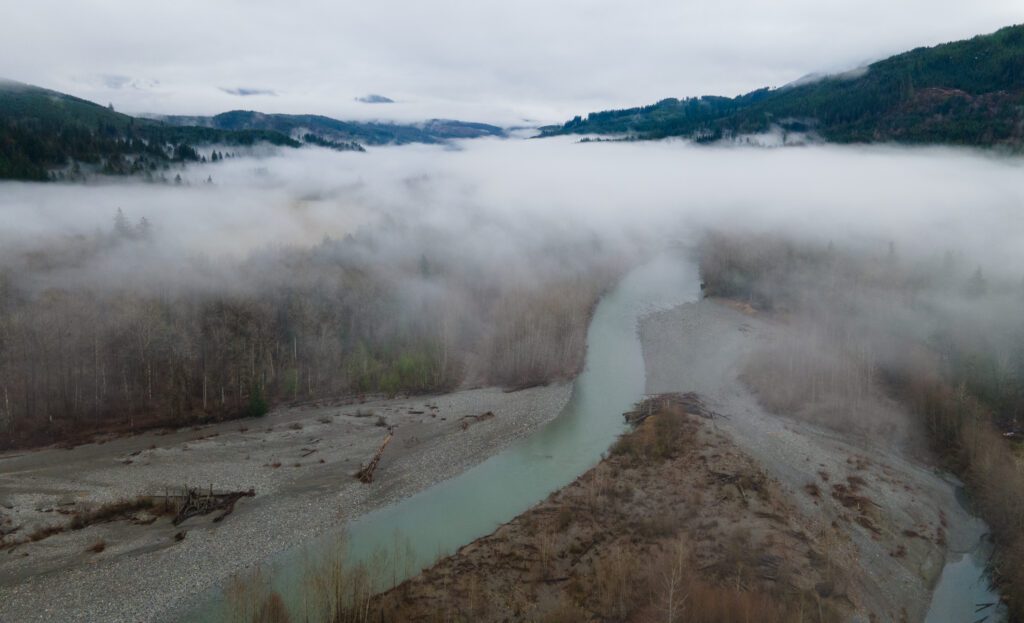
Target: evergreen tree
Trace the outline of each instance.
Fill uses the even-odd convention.
[[[972,298],[976,298],[984,296],[987,292],[988,287],[987,282],[983,276],[981,268],[978,267],[968,282],[965,288],[965,293]]]
[[[118,208],[114,220],[114,233],[119,237],[130,237],[131,233],[131,229],[129,225],[126,217],[121,208]]]
[[[251,417],[257,417],[265,415],[269,410],[268,404],[263,394],[262,388],[256,384],[250,394],[246,414]]]
[[[139,239],[146,240],[150,239],[151,233],[151,227],[150,223],[146,217],[142,217],[139,222],[137,229],[137,234]]]

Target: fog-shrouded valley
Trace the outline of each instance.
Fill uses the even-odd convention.
[[[229,49],[197,40],[195,52],[170,55],[106,24],[109,50],[57,20],[46,27],[70,55],[67,68],[10,25],[0,31],[36,54],[0,67],[0,182],[0,621],[323,621],[1012,622],[1024,619],[1024,313],[1024,28],[1014,7],[921,7],[925,22],[856,38],[837,25],[852,18],[845,8],[780,7],[791,30],[757,10],[740,20],[751,41],[676,40],[688,11],[650,4],[665,24],[586,10],[575,14],[594,30],[556,33],[517,14],[445,5],[418,17],[424,29],[458,17],[477,33],[443,44],[395,24],[404,44],[385,49],[358,33],[387,32],[377,8],[360,9],[341,30],[369,48],[283,33],[276,61],[260,45],[289,6],[255,7]],[[518,66],[492,50],[507,38],[526,32],[551,66]],[[46,19],[19,8],[10,22],[25,29]],[[602,43],[638,45],[633,62],[608,51]],[[154,51],[128,61],[110,51],[130,45]],[[720,14],[700,14],[710,32],[729,32]],[[816,57],[821,31],[836,37],[835,48]],[[678,74],[662,51],[689,55]]]

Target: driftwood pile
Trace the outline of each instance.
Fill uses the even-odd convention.
[[[244,497],[255,497],[255,492],[253,488],[246,491],[215,492],[211,486],[207,491],[197,488],[185,487],[179,492],[165,494],[165,509],[170,509],[172,504],[178,508],[172,523],[177,525],[194,516],[205,515],[218,510],[222,512],[212,520],[219,523],[232,512],[237,501]]]
[[[385,449],[393,437],[393,428],[389,427],[388,432],[382,443],[368,464],[362,467],[355,475],[357,479],[365,484],[370,484],[373,480],[373,474],[378,464]]]
[[[698,395],[692,391],[684,393],[667,393],[652,395],[647,397],[637,405],[635,409],[623,414],[627,424],[638,425],[652,415],[660,410],[676,407],[688,414],[708,419],[720,416],[709,410]]]

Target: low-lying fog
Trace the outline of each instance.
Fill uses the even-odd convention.
[[[61,422],[72,426],[148,418],[158,421],[254,414],[281,401],[358,392],[413,393],[484,384],[517,387],[571,378],[582,368],[589,311],[625,270],[667,246],[690,246],[712,229],[736,236],[729,253],[761,270],[793,271],[789,252],[742,241],[757,234],[873,257],[899,258],[912,296],[943,308],[967,306],[974,317],[989,309],[988,335],[1015,325],[1024,265],[1024,177],[1020,159],[960,150],[816,146],[795,148],[697,147],[679,141],[576,144],[569,139],[464,141],[448,146],[402,146],[352,154],[310,149],[253,154],[181,170],[181,183],[154,184],[122,179],[79,184],[0,184],[0,425],[11,439],[59,439]],[[991,286],[988,306],[965,302],[959,293],[978,266]],[[846,289],[874,319],[893,296],[864,294],[856,282]],[[836,285],[836,272],[809,272],[799,287],[813,296]]]
[[[110,228],[118,208],[133,222],[146,217],[159,244],[147,247],[148,261],[103,268],[130,273],[148,266],[165,273],[181,257],[237,258],[263,246],[314,245],[326,236],[340,238],[365,226],[395,224],[416,238],[436,232],[468,261],[507,266],[540,259],[528,255],[561,238],[632,244],[683,237],[705,227],[752,230],[767,229],[842,243],[887,246],[891,240],[901,252],[940,255],[949,250],[968,257],[988,271],[1024,272],[1024,161],[963,150],[817,146],[780,149],[696,147],[680,141],[578,144],[566,139],[526,140],[467,140],[448,147],[418,145],[375,149],[363,154],[312,149],[286,150],[264,157],[242,157],[182,170],[183,185],[114,180],[80,185],[3,183],[0,187],[0,255],[7,266],[14,255],[49,245],[62,237]]]

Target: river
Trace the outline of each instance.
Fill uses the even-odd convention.
[[[462,473],[394,504],[359,517],[347,525],[347,563],[369,560],[376,552],[392,550],[397,537],[410,543],[414,560],[397,571],[396,580],[432,564],[440,556],[493,531],[595,465],[624,427],[623,413],[643,397],[645,386],[644,362],[638,334],[638,320],[649,313],[699,299],[699,274],[694,263],[675,255],[664,255],[629,272],[597,305],[587,335],[587,350],[584,369],[575,381],[570,402],[555,419],[519,442]],[[298,586],[309,561],[332,549],[340,535],[330,535],[281,555],[271,565],[275,585],[294,609]],[[227,605],[218,593],[198,612],[189,612],[181,621],[228,621]]]
[[[992,547],[987,534],[988,528],[980,518],[975,518],[978,541],[970,551],[949,554],[933,593],[931,602],[924,623],[1001,623],[1007,619],[1007,611],[1000,601],[999,594],[992,585],[987,565],[992,553]],[[972,511],[968,496],[961,482],[950,475],[946,479],[955,489],[957,502],[968,512]]]
[[[395,549],[396,543],[410,543],[410,558],[388,569],[388,582],[399,581],[510,520],[592,467],[624,428],[622,414],[643,397],[645,386],[644,360],[637,332],[639,320],[646,314],[699,299],[699,274],[692,261],[666,254],[630,272],[599,302],[588,330],[585,368],[575,381],[571,401],[554,420],[517,443],[464,472],[394,504],[359,517],[346,525],[346,563],[354,564]],[[989,585],[982,558],[976,551],[950,560],[943,571],[927,617],[927,623],[948,623],[979,620],[998,621],[1004,617],[996,606],[977,613],[977,605],[999,600]],[[270,566],[274,587],[283,594],[293,612],[301,610],[301,585],[311,562],[334,550],[341,534],[331,534],[277,556]],[[215,623],[231,619],[221,591],[212,594],[200,610],[186,613],[182,620]]]

